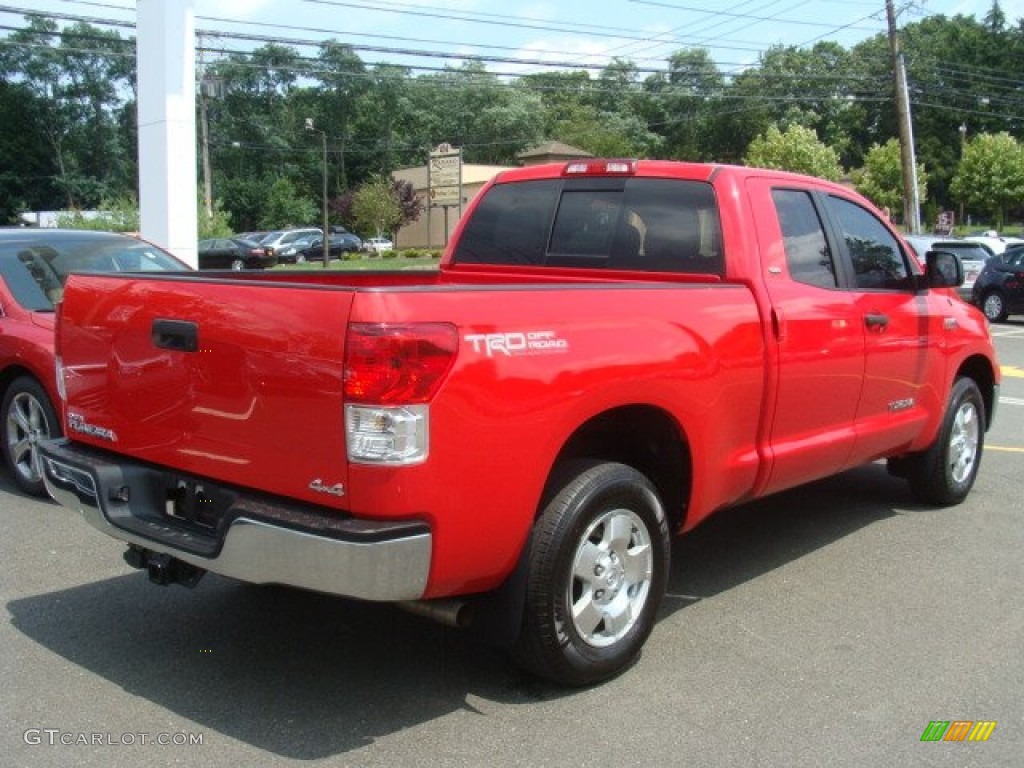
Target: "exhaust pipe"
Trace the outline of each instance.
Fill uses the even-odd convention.
[[[473,613],[468,603],[461,600],[441,598],[429,600],[407,601],[401,601],[397,603],[398,607],[412,614],[429,619],[449,627],[464,629],[468,628],[473,622]]]

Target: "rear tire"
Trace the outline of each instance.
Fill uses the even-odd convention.
[[[925,503],[941,506],[957,505],[968,495],[975,481],[982,457],[985,428],[985,405],[979,389],[971,378],[958,378],[952,388],[941,428],[932,446],[923,452],[910,457],[905,466],[906,474],[915,498]]]
[[[1001,293],[997,291],[992,291],[984,296],[981,306],[982,310],[986,317],[991,322],[1003,322],[1007,319],[1008,315],[1005,301]]]
[[[601,682],[625,670],[636,660],[654,625],[655,617],[666,586],[670,555],[668,524],[658,495],[649,480],[631,467],[616,463],[576,462],[566,468],[535,525],[522,627],[513,653],[518,662],[531,672],[565,685],[580,686]]]
[[[34,496],[45,497],[47,493],[43,481],[38,444],[40,440],[58,437],[62,434],[60,422],[45,390],[37,380],[29,376],[20,376],[11,383],[3,397],[2,412],[2,442],[5,463],[20,488],[26,493]]]

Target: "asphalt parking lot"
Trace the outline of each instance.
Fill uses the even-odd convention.
[[[208,575],[196,590],[154,587],[120,561],[121,548],[54,504],[28,499],[0,474],[3,623],[1,627],[0,764],[7,766],[375,766],[1021,766],[1024,753],[1024,529],[1020,488],[1024,457],[1024,321],[994,327],[1004,374],[1002,399],[975,490],[960,507],[938,511],[914,504],[904,484],[875,465],[721,514],[674,546],[669,598],[641,661],[623,676],[597,688],[566,692],[524,676],[499,652],[447,629],[391,608],[274,588],[256,588]],[[927,742],[920,739],[932,721],[995,721],[987,742]]]

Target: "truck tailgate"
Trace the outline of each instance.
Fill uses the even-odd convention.
[[[66,389],[66,426],[74,439],[193,474],[311,501],[340,505],[341,499],[309,489],[312,482],[329,487],[347,482],[342,397],[342,367],[346,322],[353,298],[352,289],[258,283],[193,276],[173,278],[132,275],[73,275],[60,310],[60,350]]]

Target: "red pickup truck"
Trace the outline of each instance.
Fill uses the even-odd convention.
[[[670,534],[691,529],[714,511],[884,458],[924,502],[943,505],[961,502],[974,483],[998,395],[999,373],[985,318],[955,295],[963,271],[952,253],[929,253],[925,268],[873,207],[848,189],[816,179],[750,168],[651,161],[586,161],[505,171],[473,200],[436,272],[72,275],[58,317],[57,343],[66,438],[42,446],[44,477],[53,496],[129,547],[125,558],[157,582],[194,584],[205,570],[256,583],[277,583],[369,600],[393,601],[452,622],[500,625],[516,659],[538,674],[572,686],[603,680],[631,664],[651,631],[669,570]]]

